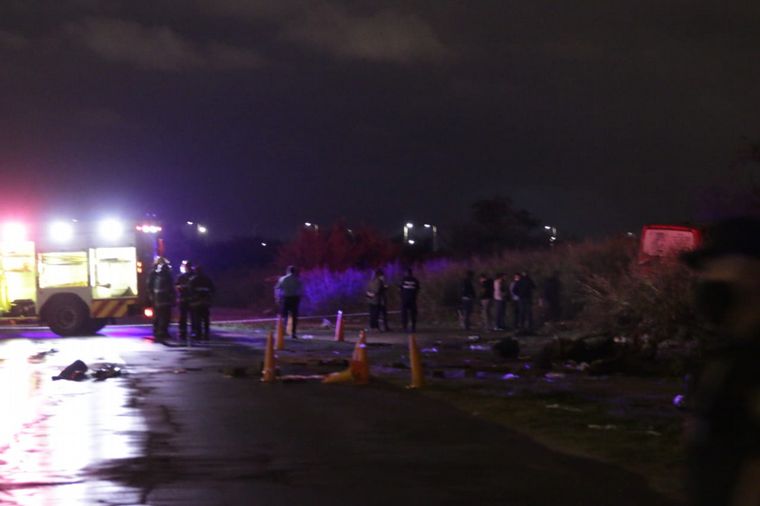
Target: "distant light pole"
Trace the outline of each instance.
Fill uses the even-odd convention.
[[[318,224],[310,222],[305,222],[304,224],[305,228],[309,229],[313,229],[316,232],[318,232],[319,228]]]
[[[409,242],[409,240],[410,230],[414,228],[414,224],[410,222],[406,222],[403,228],[403,238],[405,243]]]
[[[427,224],[428,223],[424,224],[425,229],[426,228],[431,229],[432,233],[432,250],[433,252],[437,252],[438,248],[437,239],[437,226],[433,224]]]
[[[549,225],[545,225],[544,228],[549,235],[549,242],[550,246],[553,246],[557,240],[558,236],[558,231],[556,227],[554,226]]]

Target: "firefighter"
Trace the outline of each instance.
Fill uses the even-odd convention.
[[[173,280],[171,272],[171,267],[167,259],[163,257],[158,257],[155,261],[148,280],[148,292],[154,313],[153,322],[153,329],[154,339],[158,342],[165,342],[169,337],[169,327],[171,316],[171,309],[175,301],[175,296]]]
[[[200,265],[194,266],[194,274],[189,281],[191,315],[193,328],[193,334],[196,339],[201,340],[209,340],[210,316],[210,308],[215,291],[215,287],[212,281],[205,273]]]
[[[416,332],[417,310],[417,296],[420,289],[420,284],[416,277],[413,276],[411,268],[408,268],[405,275],[400,284],[401,298],[402,325],[405,333],[409,331]],[[411,327],[409,329],[409,323],[411,323]]]
[[[192,311],[190,305],[190,281],[194,274],[192,262],[184,259],[180,266],[180,275],[177,279],[175,284],[177,293],[179,312],[179,318],[178,322],[179,332],[179,338],[186,341],[188,337],[187,328],[189,315],[191,321],[190,326],[191,330],[195,328]]]

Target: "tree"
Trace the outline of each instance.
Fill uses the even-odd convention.
[[[471,205],[471,215],[469,221],[453,230],[451,239],[452,249],[456,253],[469,255],[473,253],[486,254],[493,254],[509,248],[521,248],[537,245],[539,240],[531,233],[538,228],[540,222],[535,218],[527,210],[516,208],[509,197],[497,196],[490,199],[480,200]]]

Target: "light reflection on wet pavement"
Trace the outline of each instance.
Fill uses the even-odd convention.
[[[92,369],[100,363],[124,364],[120,353],[152,348],[156,345],[145,340],[141,330],[130,327],[130,336],[57,339],[46,331],[25,331],[20,339],[0,339],[0,505],[27,505],[32,506],[102,504],[140,504],[139,490],[93,478],[91,472],[105,461],[136,457],[141,453],[141,438],[146,428],[140,409],[130,408],[130,392],[126,377],[110,378],[104,381],[54,381],[50,378],[77,359],[83,360]],[[4,331],[3,336],[20,335]]]

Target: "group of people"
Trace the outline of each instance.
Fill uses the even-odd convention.
[[[189,260],[182,261],[180,268],[180,274],[175,281],[173,277],[170,264],[165,257],[158,257],[155,262],[148,278],[148,295],[153,311],[153,328],[154,338],[161,343],[170,338],[169,328],[171,323],[172,307],[178,303],[179,312],[178,325],[178,335],[180,340],[188,341],[188,322],[193,338],[199,340],[209,340],[210,308],[215,290],[214,283],[205,273],[200,265],[195,265]]]
[[[510,279],[505,273],[498,273],[492,278],[485,273],[480,274],[476,288],[474,271],[468,270],[461,284],[461,300],[460,317],[462,326],[466,331],[471,329],[471,317],[477,301],[479,302],[481,315],[481,327],[485,330],[506,330],[511,327],[518,331],[531,332],[534,328],[533,308],[534,296],[537,286],[527,271],[513,273]],[[541,301],[545,309],[545,319],[554,320],[559,318],[560,309],[559,302],[560,287],[559,276],[556,271],[545,281]],[[512,326],[508,325],[507,309],[510,304],[512,308]]]
[[[376,269],[366,289],[366,297],[369,308],[369,329],[374,330],[390,331],[388,316],[388,293],[389,287],[386,281],[383,269]],[[420,290],[420,282],[413,274],[412,269],[408,268],[399,285],[401,304],[401,319],[404,332],[416,332],[417,320],[417,296]]]

